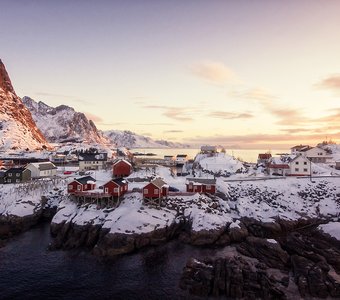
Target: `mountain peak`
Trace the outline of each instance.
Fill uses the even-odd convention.
[[[10,78],[2,61],[0,59],[0,129],[1,127],[0,136],[0,150],[17,149],[40,149],[49,146],[45,138],[36,125],[29,110],[24,105],[21,99],[16,94],[12,85]]]
[[[15,92],[12,85],[10,78],[7,72],[6,68],[1,59],[0,60],[0,88],[6,93],[10,92],[14,94],[15,94]]]

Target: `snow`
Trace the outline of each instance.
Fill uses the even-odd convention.
[[[319,224],[318,229],[340,241],[340,222],[330,222],[327,224],[320,225]]]
[[[267,239],[267,242],[274,244],[277,244],[277,241],[274,239]]]

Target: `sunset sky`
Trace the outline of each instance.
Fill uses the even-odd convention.
[[[65,104],[85,113],[103,130],[111,129],[128,130],[155,138],[195,144],[210,143],[236,148],[282,149],[301,143],[315,144],[327,138],[340,142],[340,1],[300,0],[288,1],[235,1],[141,1],[60,1],[0,0],[0,57],[6,66],[17,94],[22,97],[26,95],[52,106]]]

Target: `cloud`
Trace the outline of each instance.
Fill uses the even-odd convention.
[[[135,125],[142,126],[171,126],[175,125],[173,123],[161,122],[159,123],[138,123]]]
[[[84,113],[88,119],[93,121],[94,122],[102,123],[103,121],[104,120],[100,117],[91,113],[85,112]]]
[[[143,105],[140,107],[147,109],[158,109],[163,111],[162,114],[167,117],[174,120],[179,121],[186,122],[191,121],[193,120],[193,116],[195,115],[199,112],[201,112],[201,109],[189,107],[171,107],[156,105]]]
[[[226,119],[232,120],[233,119],[246,119],[255,117],[252,114],[248,113],[237,113],[229,112],[217,111],[213,111],[208,114],[208,116],[215,118]]]
[[[236,76],[232,70],[231,70],[221,62],[216,62],[208,61],[206,62],[198,63],[194,65],[190,68],[192,73],[197,76],[211,82],[220,84],[236,80]]]
[[[320,82],[315,85],[318,88],[331,90],[332,91],[338,93],[340,92],[340,74],[334,74],[324,79]]]
[[[166,133],[181,133],[185,131],[182,130],[167,130],[162,132]]]
[[[321,133],[309,133],[305,134],[299,135],[275,134],[259,134],[237,135],[232,136],[228,135],[225,136],[221,135],[210,136],[208,137],[199,136],[192,138],[186,138],[187,143],[204,144],[210,144],[221,145],[227,147],[231,145],[241,145],[245,148],[254,149],[264,149],[266,148],[279,149],[283,147],[288,149],[292,144],[299,143],[315,144],[325,139],[325,135]],[[340,131],[338,131],[333,134],[328,136],[334,140],[340,139]]]
[[[248,100],[254,100],[259,103],[263,105],[269,105],[269,106],[273,105],[273,101],[278,99],[279,98],[275,96],[270,94],[269,92],[262,88],[250,88],[243,90],[235,91],[234,89],[230,94],[230,96],[238,98],[240,98]]]

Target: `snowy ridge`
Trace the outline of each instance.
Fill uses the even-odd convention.
[[[77,112],[71,107],[65,105],[61,105],[54,108],[40,101],[38,102],[26,96],[22,99],[26,107],[30,110],[35,121],[38,127],[43,133],[49,142],[62,142],[69,141],[80,142],[105,144],[107,141],[96,127],[93,121],[87,119],[84,113]]]
[[[14,149],[22,150],[27,149],[31,150],[40,149],[43,147],[49,147],[48,143],[45,138],[36,125],[29,110],[24,106],[20,98],[16,94],[10,80],[10,79],[4,66],[0,59],[0,150],[5,151],[10,149]]]
[[[136,148],[189,148],[189,145],[178,143],[171,142],[163,140],[154,140],[149,137],[139,135],[130,131],[110,130],[108,131],[104,131],[103,134],[110,140],[112,144],[116,145],[117,147]]]

